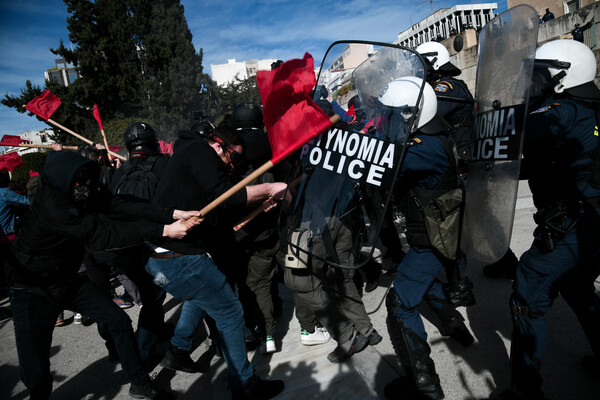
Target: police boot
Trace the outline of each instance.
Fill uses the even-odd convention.
[[[473,343],[474,339],[464,322],[464,317],[458,312],[453,304],[448,299],[440,299],[431,295],[425,296],[425,300],[441,320],[442,324],[439,328],[440,334],[443,336],[450,337],[459,342],[462,346],[467,347]]]
[[[395,316],[395,311],[400,305],[393,289],[388,292],[386,303],[388,310],[387,322],[389,335],[399,361],[406,371],[406,376],[397,379],[386,385],[384,392],[387,399],[416,399],[439,400],[444,398],[444,394],[440,384],[439,378],[436,373],[434,363],[430,356],[430,348],[425,341],[404,325],[403,321]],[[417,347],[413,349],[412,343]]]
[[[472,290],[473,288],[473,282],[467,277],[461,277],[460,264],[460,260],[446,266],[446,275],[449,283],[443,288],[448,298],[454,305],[456,307],[462,306],[467,307],[475,304],[475,298]]]
[[[456,308],[461,306],[468,307],[474,305],[476,302],[472,289],[473,285],[472,281],[467,277],[463,278],[455,281],[454,280],[450,281],[446,287],[446,293],[449,299],[454,305]]]

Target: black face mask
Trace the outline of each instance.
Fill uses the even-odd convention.
[[[221,138],[215,135],[210,134],[208,137],[219,144],[224,154],[228,164],[233,171],[240,167],[243,163],[244,159],[242,155],[236,151],[230,146]]]
[[[93,197],[96,193],[98,188],[97,185],[97,181],[92,175],[90,170],[85,167],[81,167],[78,171],[75,177],[75,180],[72,192],[72,195],[75,201],[82,202],[88,200]]]

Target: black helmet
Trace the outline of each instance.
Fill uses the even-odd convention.
[[[271,64],[271,70],[274,70],[283,64],[283,61],[281,60],[277,60]]]
[[[159,147],[156,132],[152,126],[146,123],[137,122],[130,125],[126,130],[124,136],[124,142],[130,154],[137,153],[145,153],[151,155],[159,152]]]
[[[232,121],[234,125],[238,130],[249,129],[263,129],[264,125],[261,107],[251,102],[244,102],[235,106],[232,113]]]
[[[323,85],[320,85],[317,87],[318,99],[327,99],[327,98],[329,95],[328,89]]]

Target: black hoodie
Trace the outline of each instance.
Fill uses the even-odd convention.
[[[13,246],[13,257],[7,272],[12,285],[56,298],[67,296],[78,287],[79,279],[77,273],[82,262],[85,245],[96,250],[126,247],[148,241],[155,241],[162,236],[163,226],[156,223],[172,223],[172,211],[162,206],[128,202],[112,197],[109,191],[101,188],[88,200],[80,202],[74,200],[72,192],[76,172],[83,166],[89,167],[92,171],[99,172],[98,164],[75,153],[65,151],[52,152],[48,155],[42,179],[34,202]],[[116,221],[108,217],[131,221]]]

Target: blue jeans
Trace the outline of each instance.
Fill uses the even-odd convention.
[[[174,338],[172,343],[178,347],[191,349],[191,337],[189,332],[193,332],[206,311],[216,322],[224,357],[229,369],[229,383],[234,388],[240,388],[253,374],[253,369],[247,357],[244,335],[244,321],[242,307],[223,274],[218,269],[210,257],[205,254],[199,254],[167,259],[160,259],[150,258],[146,265],[146,269],[154,278],[154,282],[160,286],[174,297],[185,301],[176,332],[183,333],[183,337]]]
[[[403,321],[406,327],[410,329],[423,340],[427,341],[427,336],[422,319],[416,308],[423,300],[426,294],[439,299],[445,298],[441,282],[435,278],[444,267],[442,263],[434,253],[429,248],[419,248],[411,247],[399,265],[397,274],[394,283],[394,288],[399,300],[403,306],[397,308],[395,316]],[[415,346],[416,342],[411,345]]]

